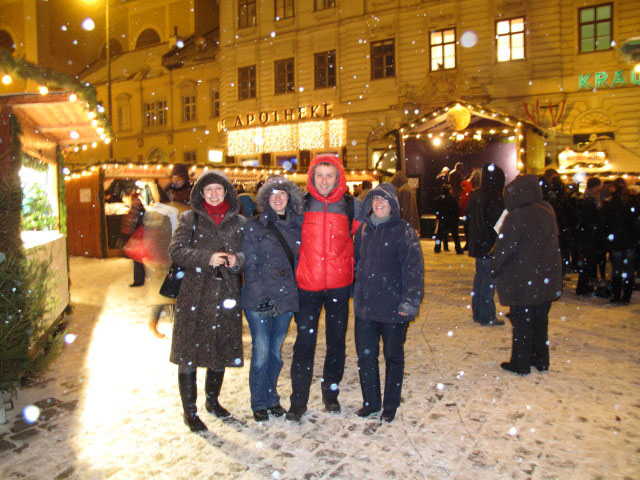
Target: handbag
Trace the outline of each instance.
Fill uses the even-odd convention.
[[[137,262],[142,263],[148,253],[144,239],[144,230],[143,226],[139,226],[130,237],[122,248],[123,253],[129,258]]]
[[[176,264],[172,264],[161,286],[159,293],[163,296],[173,299],[177,298],[179,293],[182,279],[185,274],[185,268]],[[194,220],[191,232],[190,244],[192,244],[197,222],[197,214],[194,213]]]

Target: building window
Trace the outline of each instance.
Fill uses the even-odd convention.
[[[430,37],[431,71],[434,71],[446,69],[452,69],[456,67],[456,30],[453,28],[431,32]]]
[[[151,29],[146,29],[139,35],[136,41],[136,49],[142,48],[148,46],[157,44],[161,42],[161,39],[159,35],[155,30]],[[111,55],[114,52],[110,52]],[[106,58],[106,52],[105,55]]]
[[[187,122],[191,121],[196,120],[196,98],[195,94],[191,94],[187,95],[182,95],[182,118],[183,122]]]
[[[164,125],[167,123],[167,101],[154,101],[156,102],[144,103],[144,121],[145,127],[152,127]]]
[[[256,0],[238,0],[238,28],[244,28],[256,25]]]
[[[255,65],[251,65],[253,66],[243,67],[238,69],[238,99],[242,100],[256,97],[256,69]]]
[[[275,0],[275,21],[281,20],[286,18],[290,18],[294,16],[294,0]]]
[[[579,52],[590,52],[609,49],[612,48],[612,4],[603,4],[591,7],[579,9]]]
[[[15,44],[12,36],[8,32],[4,30],[0,30],[0,49],[4,49],[11,53],[15,52]]]
[[[197,162],[197,152],[195,151],[184,151],[183,154],[183,163],[191,165],[191,164],[195,165]]]
[[[118,131],[127,131],[131,129],[131,97],[127,94],[122,94],[117,97],[115,101],[116,107],[116,123]]]
[[[330,8],[335,7],[335,0],[314,0],[314,6],[316,11],[322,10]]]
[[[216,87],[211,90],[211,116],[212,118],[219,117],[220,115],[220,107],[219,92]]]
[[[315,83],[315,88],[319,88],[336,87],[336,50],[320,53],[314,55]]]
[[[525,55],[524,31],[525,23],[524,17],[519,17],[506,20],[496,21],[496,27],[497,49],[497,58],[498,62],[502,62],[506,61],[524,59]]]
[[[394,39],[389,39],[387,40],[371,42],[371,79],[379,79],[389,77],[393,77],[395,73],[394,46]]]
[[[294,79],[294,58],[290,58],[285,60],[280,60],[275,62],[275,94],[283,94],[293,92],[295,88]]]

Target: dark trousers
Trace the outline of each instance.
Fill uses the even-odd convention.
[[[586,245],[579,249],[578,269],[579,273],[576,289],[576,293],[580,295],[589,294],[593,292],[594,286],[597,282],[598,275],[597,270],[599,260],[601,256],[601,252],[599,248],[590,245]]]
[[[444,222],[438,221],[438,224],[436,234],[436,244],[434,250],[436,253],[440,252],[442,244],[444,244],[445,251],[448,247],[448,234],[450,233],[454,243],[456,252],[462,252],[462,248],[460,242],[458,231],[458,222],[450,222],[446,223]]]
[[[145,275],[144,264],[136,261],[133,261],[133,283],[139,285],[145,284],[144,283],[145,279]]]
[[[379,343],[381,336],[383,343],[383,354],[386,366],[385,373],[384,403],[382,405],[385,410],[395,410],[399,407],[403,380],[404,366],[404,346],[408,326],[408,322],[402,323],[391,323],[371,321],[356,317],[355,322],[355,341],[358,360],[359,374],[364,406],[377,410],[381,408],[381,390],[378,360],[379,352]]]
[[[297,335],[293,350],[293,356],[291,370],[292,391],[291,398],[291,406],[307,406],[313,371],[319,318],[323,305],[325,309],[325,333],[327,349],[321,385],[322,393],[324,398],[337,398],[339,393],[339,384],[344,374],[346,329],[347,329],[350,292],[350,287],[320,291],[308,291],[299,289],[299,311],[295,315],[295,321],[297,325]]]
[[[614,299],[621,299],[625,301],[629,301],[632,294],[634,282],[634,263],[635,251],[632,249],[624,250],[613,250],[611,254],[612,270],[612,291]]]
[[[548,325],[548,315],[551,305],[551,301],[540,305],[520,306],[510,306],[510,318],[513,328],[512,351],[510,363],[516,370],[523,372],[529,372],[532,365],[544,368],[549,368]]]

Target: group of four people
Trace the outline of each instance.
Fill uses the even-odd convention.
[[[310,165],[305,196],[294,183],[280,176],[267,179],[255,198],[260,213],[247,221],[240,213],[240,203],[231,182],[219,171],[206,172],[198,179],[191,193],[191,210],[182,215],[170,247],[171,261],[186,268],[177,302],[170,361],[178,365],[179,386],[185,422],[193,432],[207,430],[197,413],[196,367],[206,367],[205,391],[207,411],[221,418],[230,414],[218,401],[226,367],[242,367],[242,309],[253,337],[250,375],[251,407],[256,421],[286,414],[287,420],[298,422],[307,410],[312,379],[319,320],[323,306],[325,311],[326,354],[321,383],[322,399],[326,412],[340,413],[339,388],[344,372],[349,300],[353,296],[355,315],[355,336],[363,404],[356,414],[365,417],[381,412],[382,421],[392,421],[399,406],[404,366],[404,343],[409,322],[416,316],[423,297],[424,271],[422,253],[417,233],[401,216],[395,187],[383,183],[368,193],[363,203],[347,194],[346,176],[338,156],[325,154],[315,157]],[[291,368],[292,393],[288,412],[281,406],[276,384],[283,365],[280,351],[293,314],[298,328]],[[381,394],[377,351],[382,337],[386,367],[384,401]]]

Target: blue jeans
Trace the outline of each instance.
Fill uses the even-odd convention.
[[[288,330],[293,313],[289,312],[270,317],[261,317],[257,312],[245,310],[245,316],[249,325],[252,338],[252,354],[250,366],[249,382],[251,395],[251,410],[263,410],[279,404],[280,397],[277,392],[277,383],[283,364],[280,351]]]
[[[496,309],[494,300],[495,280],[491,274],[492,258],[476,258],[476,269],[474,279],[472,302],[472,309],[474,321],[482,323],[493,321],[496,316]]]

